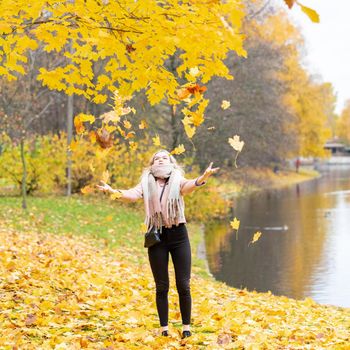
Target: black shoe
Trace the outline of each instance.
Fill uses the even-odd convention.
[[[164,336],[168,336],[168,332],[169,331],[165,330],[163,331],[162,331],[161,335]]]
[[[183,331],[182,334],[182,339],[187,338],[185,337],[190,337],[191,336],[191,332],[189,331]]]

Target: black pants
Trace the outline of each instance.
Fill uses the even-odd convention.
[[[191,301],[190,286],[191,264],[191,249],[187,230],[185,224],[181,224],[168,228],[163,227],[163,231],[161,235],[161,242],[147,249],[150,263],[156,286],[156,304],[161,326],[168,326],[168,302],[169,280],[168,265],[170,252],[174,266],[177,290],[179,295],[180,310],[183,324],[190,324],[191,314]]]

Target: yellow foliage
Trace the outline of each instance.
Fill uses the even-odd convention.
[[[303,349],[306,343],[312,349],[347,349],[349,338],[350,317],[347,309],[319,305],[310,298],[295,300],[266,293],[251,292],[229,287],[225,284],[201,277],[194,271],[191,277],[191,287],[193,304],[192,319],[192,336],[184,341],[180,339],[178,326],[172,322],[181,323],[176,288],[169,291],[169,325],[170,337],[160,337],[155,302],[155,288],[151,271],[145,254],[138,247],[108,250],[101,247],[101,242],[82,237],[56,235],[30,230],[19,232],[4,222],[0,222],[0,277],[2,282],[0,343],[6,349],[103,349],[177,349],[182,347],[199,350],[232,349],[262,349],[271,350],[287,348]],[[173,271],[170,271],[170,285],[174,286]]]

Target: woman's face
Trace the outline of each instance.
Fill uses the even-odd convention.
[[[165,152],[158,152],[154,157],[153,164],[155,165],[159,165],[170,164],[170,159],[169,155]]]

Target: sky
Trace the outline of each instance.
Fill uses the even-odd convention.
[[[289,14],[294,23],[300,28],[305,40],[307,55],[304,62],[306,67],[310,73],[321,75],[324,82],[331,82],[337,97],[336,113],[340,113],[344,106],[345,101],[350,98],[350,0],[300,0],[301,4],[312,8],[317,11],[320,16],[320,23],[313,23],[300,9],[296,4],[289,12]]]

